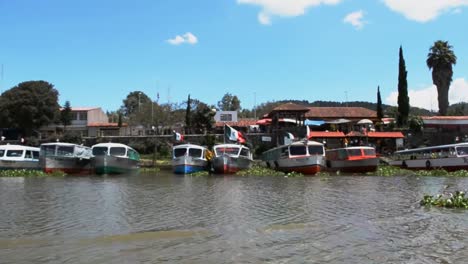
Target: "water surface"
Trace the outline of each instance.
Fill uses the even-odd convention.
[[[177,176],[171,174],[143,175],[128,177],[0,178],[0,263],[263,263],[466,263],[468,258],[468,210],[419,207],[419,201],[424,195],[468,189],[468,178],[341,176],[293,178],[275,177],[245,177],[227,176],[205,177]]]

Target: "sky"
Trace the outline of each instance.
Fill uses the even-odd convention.
[[[438,111],[437,94],[426,60],[431,45],[438,40],[448,41],[457,57],[449,98],[450,104],[468,101],[468,35],[465,30],[468,25],[468,0],[140,0],[136,1],[126,0],[0,0],[0,91],[5,91],[24,81],[43,80],[50,82],[59,92],[59,104],[70,101],[72,107],[101,107],[106,111],[116,111],[130,92],[141,91],[159,103],[182,103],[189,95],[208,104],[216,105],[226,93],[238,96],[242,107],[249,109],[256,105],[270,101],[285,100],[361,101],[376,102],[378,85],[384,104],[397,105],[398,63],[398,50],[402,45],[406,65],[410,105]]]

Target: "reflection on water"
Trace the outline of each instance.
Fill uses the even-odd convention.
[[[224,263],[465,263],[468,256],[468,211],[420,207],[418,203],[424,194],[433,194],[448,191],[468,189],[468,179],[460,178],[376,177],[352,176],[291,178],[271,177],[199,177],[145,174],[133,177],[0,178],[0,263]]]

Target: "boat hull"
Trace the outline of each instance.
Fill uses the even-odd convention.
[[[252,160],[242,157],[234,157],[227,155],[223,155],[221,156],[215,157],[212,162],[214,173],[221,174],[233,174],[241,170],[245,169],[249,169],[251,166]]]
[[[0,170],[17,170],[21,169],[34,170],[39,170],[42,168],[41,167],[38,161],[26,161],[8,160],[0,160]]]
[[[363,172],[371,172],[376,170],[379,163],[379,159],[377,157],[373,158],[369,158],[350,160],[327,160],[327,168],[332,171],[351,172],[356,172],[354,173]]]
[[[107,155],[101,156],[95,156],[92,160],[92,167],[94,168],[94,172],[99,175],[106,174],[129,174],[137,172],[139,169],[139,164],[138,160],[131,159],[127,158]]]
[[[174,158],[172,162],[173,168],[173,172],[176,174],[188,174],[197,172],[207,170],[207,160],[198,158],[194,158],[185,156],[182,157]]]
[[[325,161],[324,156],[320,155],[316,155],[316,156],[294,157],[289,158],[285,157],[286,158],[281,158],[275,161],[268,161],[267,166],[286,173],[293,172],[301,173],[307,175],[313,175],[319,172],[324,170],[325,166]]]
[[[46,157],[40,158],[40,163],[43,171],[47,173],[51,173],[56,171],[60,171],[64,172],[68,174],[92,174],[93,170],[91,164],[91,160],[89,159],[74,157],[56,157],[50,156]]]
[[[406,169],[424,170],[439,169],[443,169],[449,171],[463,170],[468,170],[468,157],[448,157],[446,158],[436,158],[416,159],[394,160],[389,161],[389,165],[395,166]]]

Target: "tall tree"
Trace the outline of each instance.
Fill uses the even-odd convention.
[[[64,127],[64,131],[65,131],[67,126],[71,125],[72,117],[72,113],[71,115],[72,110],[70,105],[70,101],[66,101],[64,106],[60,113],[60,120]]]
[[[400,46],[399,53],[399,65],[398,88],[398,109],[397,124],[401,127],[407,124],[410,107],[408,93],[407,74],[405,62],[403,55],[402,45]]]
[[[457,58],[454,53],[453,48],[447,41],[438,40],[434,44],[430,49],[430,52],[428,53],[426,62],[429,69],[432,70],[432,74],[433,84],[437,86],[438,96],[439,114],[443,116],[447,115],[447,110],[449,105],[448,94],[450,85],[452,81],[453,71],[452,66],[456,64]]]
[[[26,136],[32,135],[33,131],[38,129],[43,126],[51,124],[55,121],[58,116],[60,107],[58,103],[58,92],[53,85],[45,81],[26,81],[28,82],[23,82],[12,88],[6,91],[1,95],[0,110],[0,118],[2,126],[21,129],[25,132]]]
[[[378,85],[377,96],[377,104],[376,108],[377,112],[377,117],[380,121],[383,117],[383,112],[381,96],[380,92],[380,88]]]
[[[126,99],[123,100],[123,105],[124,115],[128,117],[132,115],[133,114],[138,114],[139,111],[141,111],[143,105],[145,105],[151,102],[151,99],[144,93],[140,91],[133,91],[127,95]]]
[[[186,133],[189,133],[189,131],[191,127],[191,103],[190,93],[188,96],[186,109],[185,122],[186,129]]]
[[[220,101],[218,101],[218,108],[223,111],[237,111],[241,110],[241,106],[240,105],[241,103],[238,97],[234,95],[234,96],[229,93],[226,93]]]

